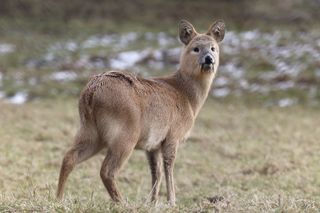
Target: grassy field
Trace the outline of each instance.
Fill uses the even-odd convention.
[[[320,182],[320,148],[319,109],[297,106],[284,108],[228,103],[221,103],[216,100],[209,99],[200,114],[190,139],[180,146],[174,174],[176,181],[177,207],[172,208],[166,204],[164,182],[161,192],[161,200],[157,207],[145,203],[150,190],[150,176],[144,153],[136,150],[118,177],[120,189],[127,200],[126,205],[116,205],[112,203],[99,177],[100,166],[104,156],[100,154],[78,166],[68,179],[65,199],[61,202],[55,201],[55,193],[60,163],[65,152],[70,145],[78,126],[77,103],[76,99],[54,99],[52,100],[35,101],[22,105],[13,105],[0,102],[1,113],[0,118],[0,169],[0,212],[166,212],[212,212],[216,211],[231,212],[318,212],[320,208],[320,196],[319,192]]]

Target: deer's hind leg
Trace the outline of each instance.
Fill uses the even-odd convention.
[[[129,131],[124,134],[120,135],[113,140],[108,146],[107,154],[102,164],[100,174],[102,181],[108,192],[113,201],[118,202],[124,201],[119,190],[116,183],[116,179],[118,175],[121,168],[125,163],[130,156],[137,142],[138,138],[133,135],[135,134],[128,134]]]
[[[65,185],[67,179],[69,175],[72,171],[76,165],[88,159],[100,151],[103,147],[98,138],[96,131],[93,127],[85,127],[87,128],[82,127],[77,134],[75,138],[75,141],[71,149],[65,154],[60,171],[59,181],[58,185],[57,194],[57,199],[62,199]]]

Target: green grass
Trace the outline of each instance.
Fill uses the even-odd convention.
[[[320,199],[319,190],[320,184],[319,143],[320,133],[318,117],[320,113],[319,109],[297,106],[289,108],[267,108],[260,105],[248,105],[231,102],[222,103],[209,98],[199,116],[190,139],[179,148],[175,169],[177,207],[172,208],[166,204],[164,182],[162,186],[160,203],[157,207],[144,203],[150,191],[150,177],[146,159],[143,151],[135,151],[120,174],[119,186],[128,203],[124,205],[117,205],[112,203],[99,177],[99,171],[104,155],[100,154],[79,165],[70,176],[67,183],[65,200],[58,202],[54,198],[60,164],[64,154],[71,144],[78,125],[77,103],[75,99],[55,99],[51,100],[34,101],[19,107],[1,102],[0,127],[0,168],[0,212],[160,212],[212,212],[220,210],[226,212],[318,212],[320,208]]]

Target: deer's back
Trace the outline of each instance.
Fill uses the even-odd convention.
[[[102,128],[105,135],[105,128],[109,128],[109,132],[113,132],[117,129],[127,130],[133,128],[139,135],[139,140],[136,148],[148,149],[152,149],[160,144],[170,133],[178,137],[183,137],[187,131],[191,128],[193,121],[189,105],[186,100],[172,85],[168,84],[163,80],[156,80],[139,78],[130,73],[118,72],[108,72],[93,77],[82,92],[79,105],[80,113],[82,122],[87,122],[94,121],[98,128]]]

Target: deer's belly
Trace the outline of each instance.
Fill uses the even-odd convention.
[[[159,148],[166,137],[169,129],[169,127],[150,127],[149,130],[144,133],[135,148],[138,149],[142,149],[148,151],[154,150]]]

